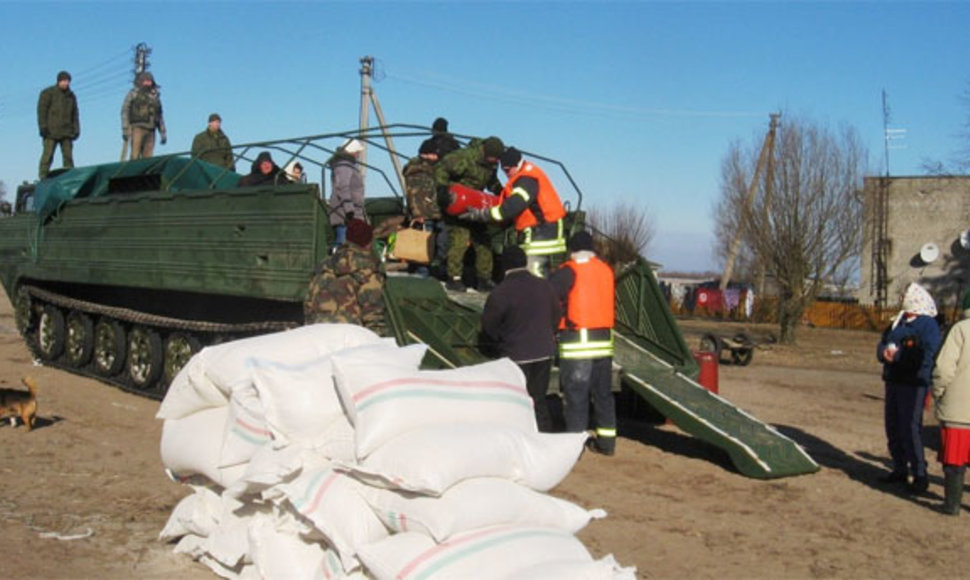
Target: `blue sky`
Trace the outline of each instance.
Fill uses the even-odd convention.
[[[372,54],[378,60],[376,90],[389,122],[428,124],[438,115],[446,116],[457,133],[501,136],[506,143],[562,160],[585,193],[584,205],[602,207],[622,200],[648,211],[658,229],[648,256],[670,269],[695,271],[719,268],[712,255],[712,207],[719,195],[720,162],[732,141],[761,142],[771,112],[810,118],[834,127],[843,121],[856,127],[870,151],[870,173],[884,173],[881,90],[888,91],[894,127],[907,129],[902,147],[889,152],[893,175],[920,174],[924,159],[949,160],[962,144],[958,135],[970,112],[959,97],[970,85],[965,55],[970,54],[970,3],[852,2],[442,2],[0,2],[0,177],[12,192],[18,182],[35,179],[41,143],[36,126],[36,98],[62,68],[72,72],[81,108],[82,135],[74,147],[78,165],[115,161],[121,149],[119,107],[130,84],[130,48],[142,41],[152,46],[151,69],[161,86],[170,142],[157,153],[185,151],[211,111],[222,113],[225,131],[235,143],[353,130],[359,117],[359,57]],[[377,179],[368,179],[371,196],[387,193]],[[418,144],[402,142],[404,152]]]

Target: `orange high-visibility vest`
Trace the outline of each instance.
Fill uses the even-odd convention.
[[[515,189],[515,183],[522,177],[531,177],[537,180],[539,185],[537,199],[538,206],[545,223],[553,223],[563,218],[567,213],[552,183],[542,170],[530,162],[524,162],[521,168],[514,178],[507,183],[500,194],[500,201],[503,201],[516,194]],[[517,216],[513,225],[518,232],[539,225],[538,217],[527,207],[522,213]],[[534,202],[530,198],[529,207]]]
[[[560,323],[560,329],[568,330],[591,329],[608,329],[613,327],[615,314],[614,307],[614,277],[612,268],[593,254],[587,259],[580,261],[571,258],[561,266],[573,269],[575,281],[568,295],[568,301],[565,314]]]

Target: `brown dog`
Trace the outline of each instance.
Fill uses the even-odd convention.
[[[0,419],[10,416],[19,416],[30,432],[36,420],[37,408],[37,401],[36,397],[37,389],[35,380],[30,376],[23,376],[22,383],[29,389],[25,391],[10,389],[0,389]]]

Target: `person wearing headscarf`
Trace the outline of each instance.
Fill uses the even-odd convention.
[[[332,192],[328,202],[330,222],[335,234],[335,247],[345,243],[348,222],[355,217],[366,221],[364,194],[364,181],[360,172],[359,161],[360,156],[364,149],[363,143],[356,139],[348,139],[335,153],[329,161],[331,172],[331,182]]]
[[[939,459],[943,466],[944,480],[944,501],[940,512],[949,515],[958,515],[961,507],[966,467],[970,462],[970,289],[962,299],[963,320],[955,324],[950,330],[937,357],[933,375],[933,393],[936,415],[940,423],[941,443]]]
[[[880,478],[880,482],[892,484],[906,482],[911,475],[906,491],[916,494],[926,492],[928,481],[922,440],[923,412],[924,404],[932,378],[934,361],[941,344],[941,332],[936,320],[937,310],[934,300],[927,290],[918,284],[912,283],[907,288],[902,299],[902,309],[883,334],[877,348],[877,358],[883,365],[882,375],[885,385],[884,424],[893,470]]]

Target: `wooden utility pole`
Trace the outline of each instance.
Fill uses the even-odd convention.
[[[771,163],[773,152],[776,130],[779,123],[780,113],[771,113],[770,118],[770,126],[765,138],[753,176],[743,201],[743,208],[739,215],[738,226],[731,241],[727,258],[720,282],[720,289],[723,290],[727,288],[733,274],[734,264],[740,251],[741,240],[747,227],[746,216],[757,192],[761,174],[767,165]]]
[[[363,138],[369,130],[369,110],[372,105],[376,115],[386,144],[389,150],[392,163],[402,191],[406,191],[404,176],[391,135],[387,132],[387,124],[382,111],[379,100],[371,84],[371,79],[373,74],[374,56],[365,56],[360,59],[361,67],[360,71],[361,77],[361,97],[359,135]],[[362,139],[364,149],[360,157],[361,165],[366,165],[367,142]]]

